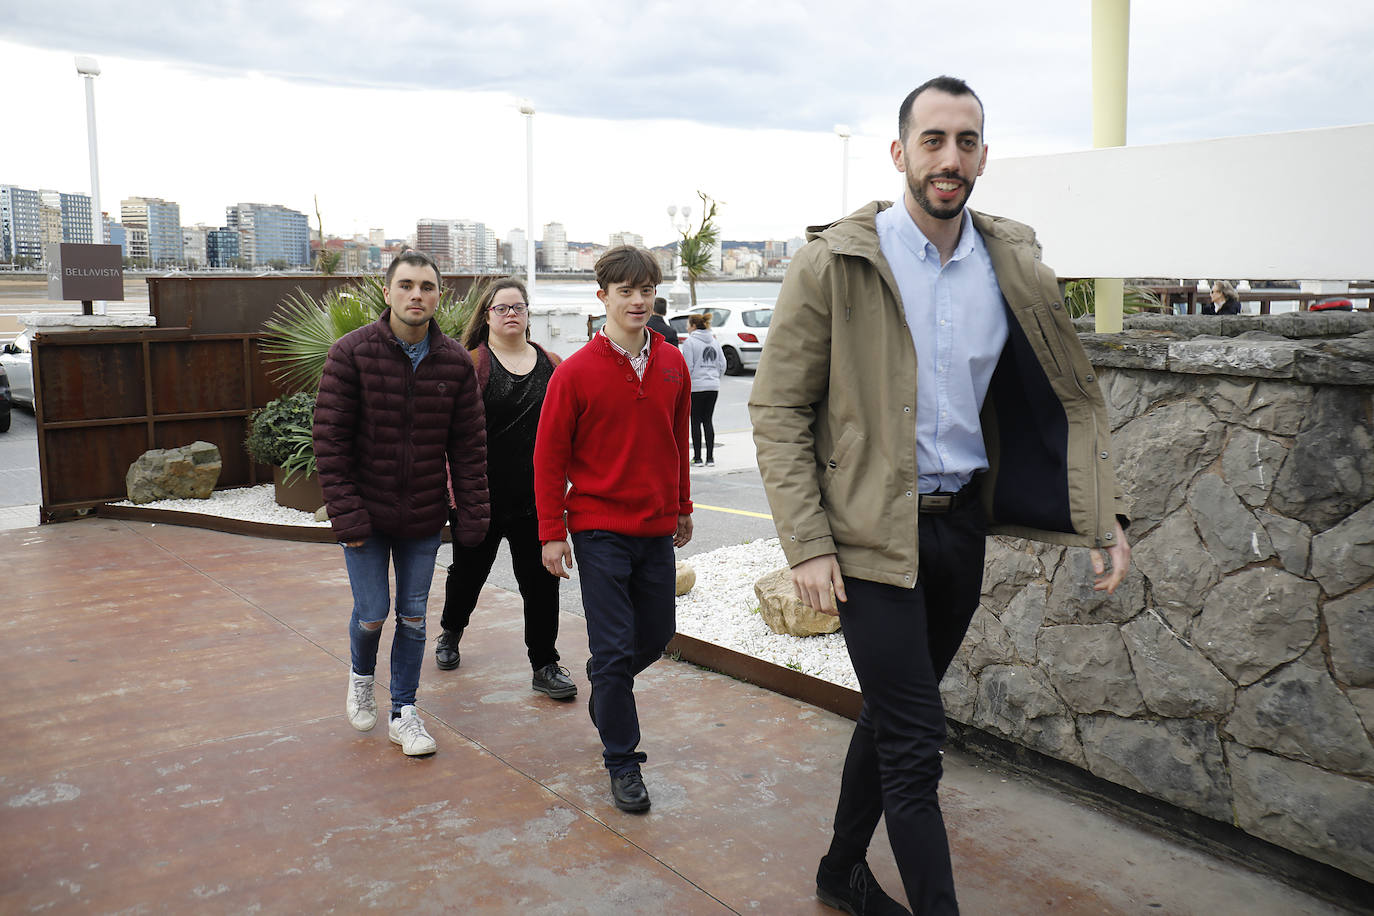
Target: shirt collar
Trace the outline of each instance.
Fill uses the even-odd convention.
[[[935,264],[939,264],[939,252],[915,223],[906,207],[904,194],[894,205],[879,213],[877,218],[886,228],[895,233],[898,240],[916,256],[922,260],[934,259]],[[950,260],[955,261],[961,260],[973,252],[977,243],[978,234],[972,223],[971,215],[966,205],[960,215],[961,224],[960,240]]]
[[[606,333],[604,327],[598,331],[614,349],[628,358],[637,359],[646,355],[651,339],[651,337],[646,327],[644,334],[644,342],[638,354],[632,354],[613,340]]]

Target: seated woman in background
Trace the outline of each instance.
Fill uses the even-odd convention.
[[[1213,285],[1210,294],[1211,302],[1201,304],[1201,313],[1205,315],[1218,315],[1241,314],[1241,305],[1234,287],[1230,282],[1223,280],[1216,280]]]

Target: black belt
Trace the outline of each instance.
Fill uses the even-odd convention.
[[[918,512],[928,514],[946,514],[976,499],[978,488],[971,483],[955,492],[938,492],[919,494]]]

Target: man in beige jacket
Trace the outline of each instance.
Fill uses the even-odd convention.
[[[851,915],[907,912],[879,888],[865,862],[868,843],[883,814],[908,899],[917,913],[957,913],[948,843],[937,799],[945,725],[938,687],[979,602],[986,533],[993,532],[1091,548],[1097,588],[1112,593],[1130,569],[1125,510],[1114,477],[1105,404],[1094,374],[1063,306],[1055,273],[1041,263],[1033,231],[1022,224],[973,212],[964,206],[987,161],[982,103],[962,80],[938,76],[905,98],[891,155],[906,184],[900,203],[873,202],[836,223],[813,229],[784,280],[750,402],[759,466],[798,596],[807,605],[839,617],[865,702],[846,758],[831,847],[817,870],[818,899]]]

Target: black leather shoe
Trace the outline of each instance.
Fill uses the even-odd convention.
[[[532,682],[532,689],[537,692],[541,692],[554,699],[568,699],[574,697],[577,693],[577,686],[571,681],[568,671],[553,662],[540,668],[534,672]]]
[[[637,813],[647,811],[651,805],[649,795],[643,781],[640,771],[632,770],[617,776],[611,777],[611,788],[615,806],[624,812]]]
[[[594,686],[591,675],[592,667],[592,661],[589,657],[586,664],[586,673],[589,686],[589,694],[587,706],[590,719],[594,727],[596,727],[595,698]]]
[[[460,664],[459,642],[461,638],[461,631],[443,630],[436,642],[435,655],[436,666],[442,670],[452,670],[458,668]]]
[[[911,916],[910,912],[885,893],[864,860],[859,862],[846,871],[837,872],[827,868],[827,861],[823,858],[816,876],[816,895],[819,901],[828,906],[854,916]]]

